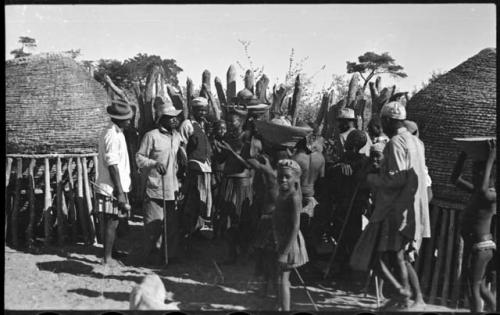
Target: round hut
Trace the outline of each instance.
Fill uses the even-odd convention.
[[[425,143],[426,151],[427,165],[433,181],[433,191],[436,201],[446,202],[454,207],[460,207],[467,201],[469,196],[463,194],[452,185],[449,180],[454,164],[458,156],[459,150],[457,143],[451,139],[457,137],[496,136],[496,98],[497,92],[496,85],[496,65],[497,57],[495,48],[489,48],[481,51],[455,68],[444,74],[435,81],[411,98],[407,106],[408,117],[419,125],[421,139]]]
[[[487,48],[477,54],[443,75],[412,97],[407,105],[408,118],[417,122],[420,130],[420,136],[425,145],[426,153],[426,161],[432,181],[432,189],[434,196],[430,206],[431,226],[431,238],[424,240],[415,266],[420,277],[422,291],[427,297],[428,304],[439,302],[443,305],[454,308],[467,306],[464,278],[462,274],[463,241],[460,235],[460,225],[461,215],[470,195],[462,192],[450,183],[450,176],[460,150],[453,138],[489,136],[496,136],[496,65],[497,57],[495,48]],[[465,167],[465,176],[470,178],[470,158]]]
[[[6,171],[5,234],[9,230],[9,243],[15,247],[19,245],[18,237],[30,246],[34,244],[37,234],[41,234],[47,246],[55,236],[52,227],[57,224],[57,240],[61,246],[69,240],[75,241],[80,240],[82,235],[85,242],[95,243],[95,227],[92,215],[93,193],[90,182],[95,178],[98,140],[99,134],[108,122],[106,111],[108,100],[107,92],[86,70],[70,57],[63,54],[47,53],[6,61],[6,146],[7,152]]]

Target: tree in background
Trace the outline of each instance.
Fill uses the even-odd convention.
[[[177,75],[184,70],[176,64],[176,60],[172,59],[163,59],[159,56],[139,53],[137,55],[122,62],[111,59],[102,59],[97,62],[96,77],[100,81],[106,73],[118,87],[126,89],[132,89],[134,80],[142,85],[146,83],[147,76],[150,71],[155,65],[162,66],[165,72],[165,77],[166,83],[179,88],[179,83]]]
[[[19,42],[22,46],[21,48],[15,49],[10,52],[14,57],[15,58],[29,56],[33,53],[26,52],[25,49],[33,49],[37,47],[36,40],[33,38],[25,36],[20,36],[19,39],[18,44]]]
[[[406,73],[401,70],[405,69],[400,65],[396,63],[394,58],[390,56],[388,52],[382,54],[378,54],[373,52],[367,52],[358,58],[358,63],[352,62],[347,61],[347,73],[359,73],[360,77],[364,80],[363,91],[364,91],[371,79],[378,75],[384,74],[388,74],[394,77],[399,77],[403,78],[408,77]]]

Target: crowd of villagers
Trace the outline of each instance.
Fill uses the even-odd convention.
[[[253,112],[227,108],[224,120],[207,121],[208,100],[201,96],[191,100],[191,117],[180,122],[180,113],[168,99],[157,98],[155,102],[155,127],[143,136],[135,157],[129,157],[123,131],[129,126],[133,113],[130,104],[115,100],[107,109],[111,122],[101,134],[99,141],[97,192],[98,211],[104,214],[104,264],[111,265],[118,263],[111,257],[118,223],[128,218],[128,193],[131,187],[130,164],[135,162],[139,171],[146,178],[145,197],[141,202],[145,234],[143,261],[146,265],[161,264],[163,223],[167,226],[168,261],[175,264],[183,250],[189,251],[193,239],[205,235],[200,232],[209,227],[215,237],[227,240],[227,257],[221,257],[221,263],[232,264],[254,258],[256,274],[264,279],[263,291],[275,293],[281,310],[290,310],[290,273],[319,256],[318,250],[327,238],[337,246],[333,269],[335,273],[372,270],[387,285],[388,305],[403,308],[425,304],[413,264],[423,239],[430,237],[429,202],[432,197],[431,184],[425,161],[424,147],[416,123],[407,120],[405,106],[396,101],[385,104],[378,115],[369,122],[367,132],[358,129],[354,110],[342,108],[337,115],[339,133],[333,141],[326,141],[316,134],[317,126],[311,125],[312,132],[292,145],[270,145],[255,125],[267,108],[260,105],[261,111]],[[496,156],[496,144],[494,140],[488,142],[489,154],[485,160],[474,161],[472,183],[461,176],[466,154],[461,153],[450,180],[472,196],[466,209],[461,229],[467,253],[472,256],[467,271],[472,311],[480,311],[484,300],[494,311],[495,298],[484,284],[485,269],[496,248],[490,233],[490,226],[496,203],[496,192],[491,181],[492,169]],[[269,123],[291,126],[287,117],[275,117]],[[246,104],[255,100],[238,95],[238,102]],[[325,152],[336,152],[335,158]]]

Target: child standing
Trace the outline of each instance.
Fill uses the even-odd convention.
[[[278,299],[282,311],[290,311],[290,283],[289,281],[290,273],[293,269],[301,266],[308,262],[308,257],[303,237],[299,230],[300,224],[300,214],[302,206],[300,183],[301,168],[295,161],[288,159],[283,159],[278,162],[278,183],[279,191],[276,203],[276,207],[273,217],[273,229],[277,243],[278,265],[279,271],[278,284],[280,289]]]
[[[251,158],[246,161],[256,170],[256,175],[262,175],[262,194],[255,194],[255,199],[260,200],[261,209],[259,209],[261,213],[259,221],[257,225],[257,232],[253,246],[255,250],[256,263],[255,268],[255,275],[264,277],[264,284],[262,290],[262,296],[267,297],[269,286],[275,285],[277,281],[276,244],[273,232],[273,214],[275,209],[278,193],[277,176],[275,168],[276,165],[272,166],[268,158],[263,154],[256,158]]]
[[[487,288],[484,277],[488,263],[493,257],[493,252],[496,248],[491,231],[491,222],[496,209],[496,192],[493,179],[490,175],[496,158],[496,140],[490,140],[488,144],[489,146],[489,155],[486,161],[474,161],[472,172],[472,183],[469,182],[462,178],[461,174],[466,157],[466,153],[462,152],[456,164],[451,177],[451,181],[458,187],[465,191],[472,193],[470,201],[465,210],[461,225],[461,232],[464,242],[464,262],[468,263],[468,258],[471,257],[467,267],[468,283],[471,294],[471,312],[482,312],[482,299],[490,306],[490,311],[496,312],[496,300],[493,293]]]

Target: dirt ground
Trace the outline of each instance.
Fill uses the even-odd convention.
[[[5,246],[5,274],[4,291],[5,309],[10,310],[46,310],[50,309],[71,310],[126,310],[129,306],[129,294],[133,286],[139,282],[144,275],[155,273],[161,277],[167,290],[174,293],[174,300],[181,310],[276,310],[275,299],[261,297],[257,291],[261,283],[253,275],[254,265],[252,260],[228,266],[218,264],[220,273],[213,262],[224,259],[224,244],[222,240],[209,240],[199,239],[195,242],[191,258],[183,257],[182,261],[161,269],[151,269],[130,265],[131,257],[140,258],[142,234],[141,218],[135,217],[129,228],[128,236],[119,240],[119,248],[129,252],[128,258],[123,259],[124,266],[114,269],[104,268],[99,264],[103,249],[100,245],[90,246],[78,245],[68,246],[63,249],[41,247],[37,250],[17,251]],[[311,263],[299,270],[313,300],[321,311],[374,311],[378,308],[372,286],[366,296],[363,292],[364,280],[356,280],[349,276],[337,277],[323,281],[319,267]],[[291,278],[292,309],[298,311],[315,310],[296,275]],[[428,305],[415,311],[466,311],[449,309],[440,306]]]

